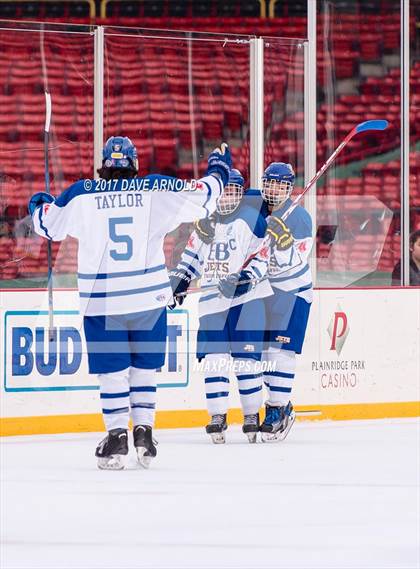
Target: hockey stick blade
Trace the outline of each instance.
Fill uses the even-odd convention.
[[[368,120],[370,121],[366,121],[359,124],[355,127],[356,132],[358,133],[371,130],[384,130],[388,127],[388,123],[389,124],[387,120]]]

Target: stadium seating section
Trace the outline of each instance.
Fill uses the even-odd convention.
[[[130,136],[137,145],[140,156],[140,174],[156,171],[187,178],[195,174],[191,158],[194,142],[200,158],[199,172],[203,172],[207,150],[222,139],[231,140],[235,165],[248,174],[249,150],[249,57],[247,49],[231,47],[228,59],[222,49],[215,47],[211,61],[206,50],[194,52],[193,64],[189,69],[186,48],[174,49],[173,43],[147,44],[133,43],[134,49],[127,49],[126,38],[113,35],[106,38],[105,110],[104,123],[105,137],[120,133]],[[364,64],[382,64],[385,57],[399,52],[399,25],[394,15],[385,11],[361,17],[359,13],[345,10],[345,1],[339,25],[327,46],[319,33],[318,80],[321,96],[330,76],[336,81],[358,79],[350,94],[341,94],[331,104],[328,97],[319,101],[317,158],[319,166],[354,125],[367,119],[387,118],[391,126],[387,131],[354,138],[338,160],[341,166],[370,157],[360,176],[334,180],[319,188],[319,195],[370,195],[378,198],[396,213],[379,264],[381,270],[390,271],[400,255],[399,242],[400,177],[398,160],[376,162],[375,157],[398,148],[400,141],[400,84],[399,69],[382,65],[386,76],[366,76],[359,67]],[[0,200],[0,280],[45,275],[46,244],[35,238],[28,239],[18,227],[25,215],[28,196],[45,188],[43,137],[44,112],[43,97],[44,86],[38,35],[8,32],[0,35]],[[58,194],[75,179],[91,176],[93,159],[93,42],[91,36],[75,37],[63,34],[45,43],[48,81],[54,104],[50,157],[52,192]],[[235,7],[236,12],[216,18],[205,9],[205,1],[198,3],[205,18],[179,12],[171,19],[167,2],[155,2],[158,12],[151,17],[140,16],[126,3],[109,2],[110,18],[95,20],[98,24],[177,29],[271,36],[306,37],[306,20],[298,13],[300,2],[286,4],[276,3],[276,19],[258,19],[259,1],[247,15],[240,12],[240,1]],[[267,51],[265,58],[266,82],[264,112],[266,134],[265,161],[284,160],[294,162],[303,155],[303,113],[278,114],[285,96],[293,96],[293,89],[303,90],[303,62],[296,53]],[[410,82],[412,91],[410,118],[413,142],[420,140],[420,66],[418,62],[412,66]],[[410,155],[412,228],[420,227],[419,151]],[[76,242],[70,239],[60,246],[54,243],[55,273],[75,272]],[[164,247],[168,265],[173,264],[175,244],[180,240],[169,236]],[[56,13],[55,18],[79,17],[78,22],[90,23],[88,15],[81,9],[76,14]],[[39,10],[33,17],[54,17]]]

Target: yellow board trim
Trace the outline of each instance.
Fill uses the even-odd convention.
[[[104,431],[104,426],[101,414],[82,414],[80,415],[63,415],[20,417],[0,418],[0,436],[93,432]],[[348,420],[411,417],[420,417],[420,401],[409,402],[373,403],[312,406],[297,406],[296,411],[303,414],[298,416],[298,420]],[[202,427],[208,422],[209,416],[206,410],[179,410],[177,411],[158,411],[156,417],[156,428],[179,428]],[[238,409],[231,409],[228,414],[228,423],[242,423],[242,412]]]

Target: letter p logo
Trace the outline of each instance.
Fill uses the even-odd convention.
[[[335,311],[333,316],[330,322],[327,330],[329,335],[331,339],[331,343],[330,350],[335,350],[339,356],[349,332],[348,320],[346,314],[342,310],[340,306],[337,306],[337,310]]]

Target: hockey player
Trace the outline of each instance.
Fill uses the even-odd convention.
[[[175,300],[181,304],[192,279],[201,277],[202,292],[199,303],[199,327],[197,341],[197,358],[204,361],[206,401],[211,420],[205,429],[215,443],[224,443],[229,392],[229,369],[232,362],[238,383],[240,398],[244,416],[243,432],[247,435],[250,442],[255,442],[259,426],[259,410],[262,404],[262,374],[259,368],[264,335],[265,319],[264,298],[272,294],[268,280],[262,280],[267,270],[267,259],[253,259],[254,255],[261,247],[266,232],[266,222],[258,210],[242,202],[244,180],[239,171],[234,169],[230,175],[228,184],[217,201],[216,213],[196,225],[196,229],[191,235],[178,266],[170,275]]]
[[[282,440],[286,437],[292,426],[295,419],[295,413],[290,399],[295,376],[296,354],[301,354],[312,300],[312,281],[308,258],[312,245],[312,221],[308,212],[301,206],[297,206],[284,222],[281,217],[291,204],[290,196],[294,186],[295,176],[292,165],[276,162],[269,165],[264,172],[261,192],[271,214],[268,218],[267,233],[269,240],[268,246],[270,257],[268,274],[274,295],[266,299],[266,332],[263,359],[271,363],[268,367],[271,371],[264,372],[264,380],[268,390],[265,418],[261,426],[262,441]],[[263,251],[263,258],[267,256],[267,251]]]
[[[152,432],[155,414],[157,381],[156,370],[164,365],[166,341],[166,305],[172,294],[163,253],[163,237],[180,224],[210,215],[216,207],[216,201],[228,180],[231,163],[229,148],[224,144],[209,155],[206,175],[195,184],[156,174],[138,178],[137,150],[128,137],[115,136],[108,139],[104,148],[100,179],[77,181],[56,198],[42,192],[32,196],[29,206],[36,232],[48,239],[59,241],[70,235],[78,239],[78,286],[88,352],[89,373],[98,374],[103,417],[108,434],[97,447],[98,467],[102,469],[122,469],[128,450],[128,426],[131,408],[134,443],[140,464],[147,468],[156,453]]]

